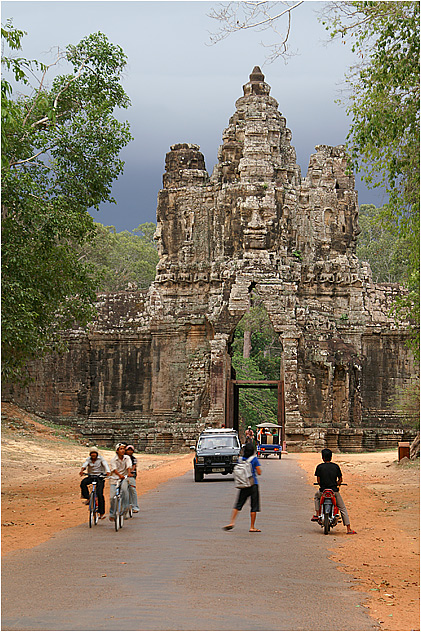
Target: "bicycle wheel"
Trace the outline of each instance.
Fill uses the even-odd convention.
[[[119,497],[119,524],[120,528],[122,528],[124,523],[124,513],[122,512],[121,503],[121,497]]]
[[[128,517],[131,518],[133,517],[133,510],[132,505],[129,505],[128,513]]]
[[[96,493],[95,492],[94,507],[94,524],[97,525],[99,519],[98,502],[98,498]]]
[[[95,501],[93,492],[91,492],[89,500],[89,528],[91,528],[95,522]]]
[[[115,530],[118,531],[120,526],[119,521],[118,502],[118,497],[116,496],[115,495],[112,501],[112,505],[114,518],[114,522]]]

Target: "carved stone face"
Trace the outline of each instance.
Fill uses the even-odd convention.
[[[277,219],[275,198],[274,200],[273,191],[269,191],[264,185],[260,187],[256,187],[255,195],[249,195],[238,200],[236,214],[241,225],[239,227],[243,237],[242,242],[243,248],[247,250],[258,250],[271,248],[273,242],[272,229]]]

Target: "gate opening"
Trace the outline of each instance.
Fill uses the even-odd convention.
[[[244,380],[228,379],[226,391],[227,396],[225,426],[228,428],[233,428],[238,431],[239,429],[239,392],[241,388],[256,389],[268,388],[271,389],[277,389],[277,399],[278,403],[277,410],[277,422],[281,427],[281,441],[283,451],[286,451],[285,426],[285,403],[284,384],[283,380]]]
[[[257,433],[257,425],[263,422],[276,423],[282,428],[281,441],[285,450],[285,410],[283,376],[283,349],[279,334],[275,330],[258,287],[253,281],[249,288],[249,307],[235,328],[229,348],[229,354],[231,358],[231,372],[227,381],[225,425],[243,433],[248,425]],[[251,389],[246,391],[240,393],[240,389]],[[266,389],[264,392],[256,389]],[[273,389],[269,393],[267,389]]]

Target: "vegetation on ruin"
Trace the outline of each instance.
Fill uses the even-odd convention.
[[[105,226],[99,223],[95,223],[96,232],[94,236],[89,242],[85,242],[79,249],[80,256],[93,267],[98,283],[98,290],[102,292],[115,292],[127,289],[130,286],[134,288],[144,289],[148,288],[155,278],[156,268],[159,258],[154,236],[156,226],[152,221],[140,225],[132,231],[117,232],[114,226]]]
[[[63,51],[59,51],[50,66],[18,56],[24,31],[16,29],[9,20],[2,28],[2,59],[3,75],[1,83],[2,118],[2,374],[7,381],[22,378],[23,368],[28,360],[40,357],[48,351],[62,348],[59,332],[77,323],[84,326],[92,316],[96,285],[93,266],[79,255],[80,247],[95,236],[95,225],[87,209],[97,209],[103,201],[113,202],[110,185],[122,172],[124,163],[119,159],[119,152],[131,139],[128,124],[119,122],[113,114],[117,108],[128,108],[129,100],[119,81],[127,61],[123,49],[111,43],[101,32],[90,35],[76,45],[70,45]],[[55,68],[58,64],[70,67],[67,74],[57,75]],[[51,72],[56,75],[47,87],[47,78]]]

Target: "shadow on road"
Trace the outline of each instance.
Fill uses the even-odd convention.
[[[228,481],[234,482],[234,478],[232,477],[227,477],[229,476],[222,478],[204,478],[201,482],[200,480],[200,484],[207,483],[225,483]]]

